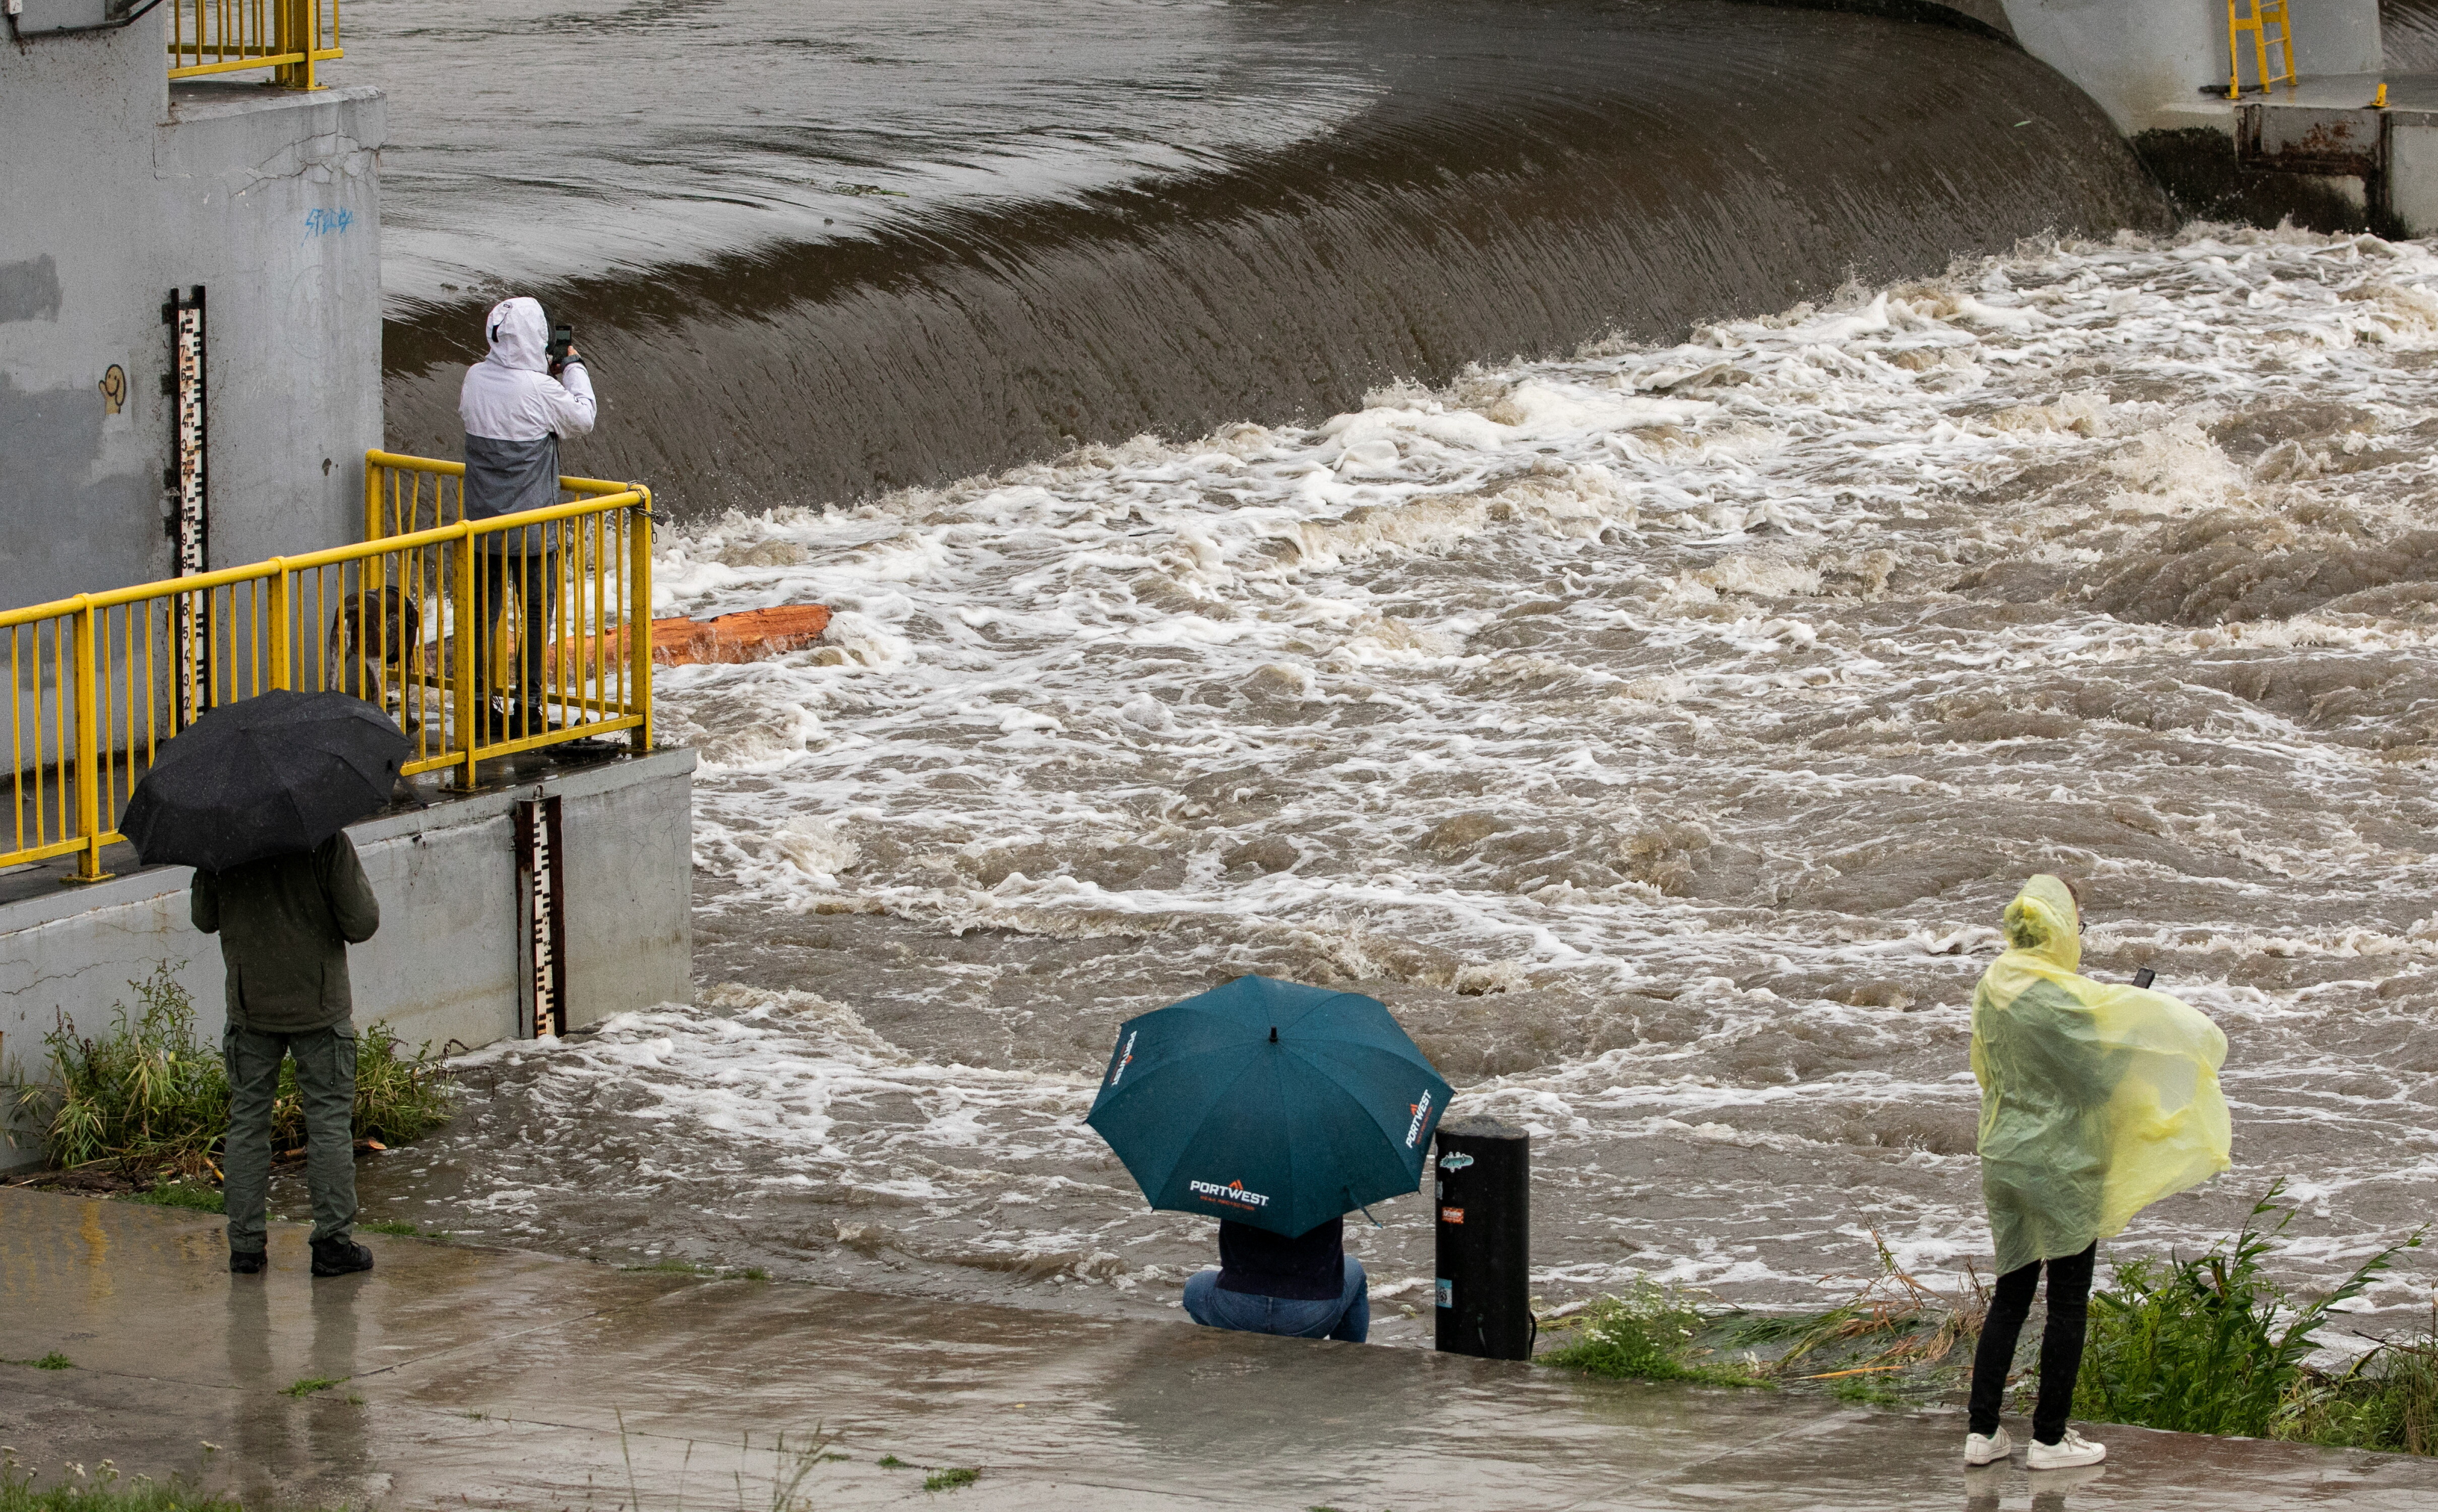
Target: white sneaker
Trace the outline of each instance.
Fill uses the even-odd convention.
[[[1968,1467],[1979,1467],[2007,1460],[2012,1450],[2011,1438],[2003,1425],[1991,1435],[1968,1433],[1965,1449],[1965,1459]]]
[[[2105,1460],[2107,1453],[2106,1446],[2084,1439],[2077,1432],[2068,1428],[2057,1445],[2044,1445],[2035,1439],[2027,1450],[2027,1468],[2034,1470],[2068,1468],[2095,1465]]]

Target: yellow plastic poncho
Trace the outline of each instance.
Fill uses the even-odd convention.
[[[2216,1076],[2227,1051],[2224,1034],[2201,1013],[2165,993],[2095,982],[2076,972],[2080,954],[2077,915],[2070,892],[2058,878],[2042,874],[2032,878],[2003,915],[2008,948],[1983,975],[1973,996],[1970,1061],[1983,1094],[1978,1143],[1988,1209],[2001,1274],[2039,1260],[2076,1255],[2097,1239],[2114,1236],[2146,1205],[2229,1168],[2232,1125]]]

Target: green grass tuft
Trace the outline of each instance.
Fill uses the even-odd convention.
[[[2278,1203],[2286,1183],[2281,1177],[2263,1197],[2231,1244],[2188,1260],[2142,1258],[2116,1265],[2111,1287],[2094,1293],[2089,1338],[2074,1407],[2077,1416],[2191,1432],[2288,1438],[2426,1453],[2438,1450],[2438,1314],[2428,1343],[2390,1342],[2383,1369],[2372,1374],[2365,1360],[2341,1379],[2323,1378],[2304,1363],[2316,1347],[2309,1335],[2328,1323],[2336,1306],[2359,1294],[2406,1249],[2420,1246],[2421,1233],[2371,1257],[2331,1293],[2306,1303],[2291,1297],[2265,1273],[2264,1259],[2294,1211]]]
[[[62,1353],[54,1350],[37,1359],[19,1362],[28,1364],[37,1369],[55,1371],[75,1368],[72,1360]]]
[[[977,1468],[957,1468],[935,1470],[928,1474],[924,1483],[924,1489],[928,1492],[959,1489],[973,1485],[979,1480],[980,1472]]]
[[[892,1454],[885,1454],[876,1463],[880,1468],[908,1468],[905,1463]]]
[[[209,1170],[226,1128],[229,1090],[221,1055],[196,1040],[194,1005],[165,960],[142,982],[130,982],[141,1010],[118,1007],[111,1033],[97,1040],[76,1036],[62,1023],[46,1037],[53,1082],[15,1088],[21,1103],[40,1110],[51,1162],[64,1167],[109,1160],[136,1181],[169,1170],[194,1178]],[[450,1117],[450,1091],[428,1045],[409,1058],[384,1023],[375,1023],[359,1037],[353,1137],[393,1145],[417,1138]],[[283,1063],[274,1107],[274,1148],[291,1149],[306,1143],[301,1094],[292,1061]]]
[[[69,1478],[48,1488],[36,1488],[33,1471],[20,1464],[13,1450],[0,1449],[0,1512],[243,1512],[238,1503],[196,1488],[176,1476],[164,1484],[141,1475],[126,1481],[112,1463],[104,1459],[91,1473],[80,1468],[69,1472]]]
[[[343,1383],[346,1378],[309,1378],[300,1379],[282,1390],[281,1394],[299,1399]]]
[[[394,1220],[358,1221],[355,1227],[359,1231],[396,1236],[444,1237],[440,1234],[424,1231],[413,1223]]]
[[[225,1213],[224,1195],[219,1188],[184,1181],[173,1180],[159,1183],[149,1189],[128,1194],[127,1200],[158,1205],[215,1214]]]
[[[1592,1304],[1574,1340],[1537,1358],[1542,1364],[1612,1378],[1740,1386],[1764,1384],[1746,1373],[1694,1363],[1687,1359],[1694,1340],[1710,1321],[1674,1291],[1646,1281],[1636,1283],[1629,1296],[1607,1296]]]
[[[1835,1399],[1854,1405],[1896,1407],[1911,1405],[1907,1399],[1875,1378],[1858,1376],[1841,1379],[1830,1386],[1829,1393]]]

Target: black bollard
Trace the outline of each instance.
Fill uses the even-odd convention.
[[[1441,1351],[1495,1359],[1521,1360],[1531,1357],[1535,1326],[1528,1296],[1529,1135],[1526,1131],[1483,1116],[1442,1122],[1437,1132],[1437,1348]]]

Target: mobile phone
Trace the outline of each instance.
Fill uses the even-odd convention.
[[[560,324],[552,327],[549,345],[546,350],[551,371],[555,374],[562,367],[573,347],[572,325]]]
[[[2150,987],[2155,980],[2155,973],[2150,968],[2138,969],[2132,977],[2132,984],[2136,988],[2146,989]]]

